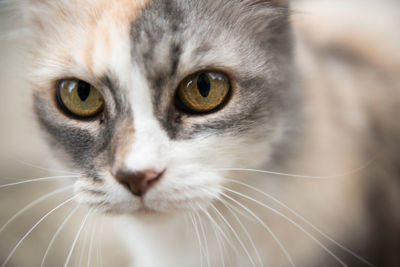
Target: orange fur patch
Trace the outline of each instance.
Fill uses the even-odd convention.
[[[139,10],[145,7],[149,0],[122,0],[116,1],[102,0],[90,5],[90,10],[88,15],[89,19],[88,43],[87,43],[84,55],[85,59],[85,63],[89,73],[93,74],[92,64],[93,66],[93,50],[95,46],[95,42],[100,42],[104,45],[106,53],[110,53],[110,36],[109,34],[110,26],[113,25],[114,29],[118,29],[119,33],[123,36],[129,33],[130,25],[135,18]]]
[[[114,166],[111,167],[114,169],[118,169],[124,167],[126,157],[129,152],[134,139],[134,133],[135,133],[132,122],[134,120],[129,116],[127,120],[125,120],[119,124],[116,128],[115,138],[113,140],[113,145],[116,149],[115,151]]]
[[[149,0],[122,0],[116,1],[102,0],[97,3],[93,8],[94,14],[102,14],[106,13],[110,16],[115,20],[119,21],[122,25],[129,24],[134,19],[138,11],[145,7]]]

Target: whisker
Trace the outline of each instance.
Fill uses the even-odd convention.
[[[50,241],[48,246],[45,252],[41,262],[41,267],[44,267],[45,262],[48,254],[53,244],[60,233],[61,231],[69,220],[75,213],[80,207],[79,205],[75,207],[70,213],[63,221],[54,234],[51,240]]]
[[[185,224],[185,231],[187,235],[190,233],[189,225],[189,221],[188,216],[185,212],[184,216]]]
[[[208,216],[213,225],[217,226],[217,227],[222,234],[225,240],[230,246],[234,251],[237,254],[235,255],[240,255],[239,251],[237,250],[236,246],[234,246],[230,239],[226,236],[224,231],[220,228],[218,223],[214,221],[210,214],[209,215],[207,210],[198,205],[201,210]],[[204,187],[200,189],[204,190],[207,194],[211,194],[212,195],[223,204],[223,199],[215,192],[211,192],[208,188]],[[242,211],[241,211],[235,207],[234,206],[234,210],[240,214],[245,217],[245,216]],[[224,221],[220,218],[219,214],[217,214],[222,224],[224,224]],[[211,202],[210,204],[217,210],[217,209]],[[225,250],[226,248],[223,242],[222,245],[223,243]]]
[[[97,239],[101,241],[97,242],[98,243],[97,250],[96,252],[99,265],[101,267],[103,266],[102,253],[102,241],[101,243],[104,233],[104,217],[102,217],[102,219],[100,227],[99,239]]]
[[[232,232],[239,243],[242,247],[249,259],[252,265],[252,266],[256,266],[249,252],[241,239],[237,233],[226,219],[222,214],[216,207],[212,205],[211,207],[216,211],[223,220],[228,227]]]
[[[221,196],[222,195],[229,199],[241,207],[254,217],[269,233],[273,238],[280,248],[286,257],[289,261],[292,266],[296,266],[295,265],[292,259],[286,249],[281,242],[277,237],[273,231],[271,230],[269,226],[264,223],[257,215],[248,208],[241,203],[232,198],[225,194],[221,192]]]
[[[16,213],[5,223],[4,223],[0,229],[0,233],[13,221],[19,216],[26,211],[40,202],[50,197],[59,193],[67,190],[74,186],[72,184],[71,186],[67,186],[54,191],[43,196],[39,198],[27,205]]]
[[[15,161],[24,165],[40,170],[55,172],[63,174],[77,175],[81,175],[82,174],[78,172],[74,172],[63,170],[54,169],[48,168],[30,163],[20,159],[15,158],[5,155],[1,156],[10,159],[8,160]]]
[[[79,228],[76,234],[70,249],[64,264],[63,267],[67,267],[71,257],[77,241],[84,226],[88,218],[91,213],[92,210],[89,210],[83,219]]]
[[[205,229],[201,220],[201,218],[197,212],[195,212],[195,214],[198,219],[199,224],[201,233],[202,233],[203,239],[205,243],[205,253],[207,262],[207,266],[210,267],[210,256],[209,252],[208,243],[206,236]]]
[[[214,224],[213,224],[211,220],[210,220],[213,231],[216,237],[216,239],[219,251],[220,257],[222,262],[222,266],[225,267],[225,259],[222,246],[221,243],[221,237],[219,231],[218,233]],[[201,207],[201,205],[198,205],[198,207],[208,218],[211,216],[206,210]]]
[[[28,183],[43,181],[54,180],[66,178],[79,178],[76,176],[52,176],[48,177],[38,178],[27,180],[21,181],[19,182],[11,183],[3,185],[0,185],[0,189],[12,186]]]
[[[246,212],[242,211],[238,208],[232,205],[230,205],[230,208],[235,212],[239,214],[248,220],[255,222],[255,219],[252,217],[249,218],[245,213]],[[230,204],[222,198],[219,197],[218,199],[223,205],[228,204]]]
[[[357,173],[369,166],[376,158],[375,156],[374,158],[373,158],[363,165],[359,167],[344,173],[335,175],[322,175],[324,176],[316,175],[303,175],[287,173],[280,172],[276,172],[264,170],[255,169],[247,168],[229,168],[213,169],[213,171],[243,171],[259,173],[275,175],[288,177],[295,178],[314,179],[319,180],[325,180],[341,178]]]
[[[8,262],[11,258],[19,246],[26,238],[39,224],[56,210],[71,201],[78,197],[79,194],[77,194],[63,202],[51,210],[47,213],[38,221],[31,227],[28,231],[20,240],[15,246],[7,257],[5,261],[3,263],[1,267],[5,267]]]
[[[237,248],[232,244],[230,239],[226,236],[226,234],[223,230],[210,214],[207,211],[206,215],[208,215],[207,217],[209,218],[212,223],[216,226],[218,231],[220,232],[222,236],[229,245],[234,251],[237,254],[235,255],[239,255],[240,254]],[[201,207],[200,209],[204,211],[202,212],[205,212],[205,209]],[[210,205],[213,206],[212,202]]]
[[[0,177],[1,180],[7,180],[20,181],[24,181],[25,179],[16,178],[4,177]]]
[[[79,262],[79,267],[82,265],[85,254],[86,249],[89,253],[89,248],[90,247],[86,246],[90,234],[89,233],[93,234],[93,228],[91,232],[88,230],[90,229],[89,224],[92,223],[91,218],[90,218],[88,222],[86,224],[83,229],[85,231],[85,235],[83,241],[79,243],[79,244],[76,250],[79,251],[79,257],[75,257],[75,262],[73,266],[77,266],[77,260],[79,259],[78,264]],[[101,205],[97,207],[93,207],[91,210],[91,214],[94,214],[104,206],[104,204],[101,204]],[[87,260],[89,260],[89,256],[90,255],[86,254]],[[79,248],[82,246],[82,249]],[[93,237],[89,238],[92,239],[92,238]]]
[[[79,252],[79,257],[76,258],[76,261],[77,259],[79,264],[78,267],[81,267],[85,253],[87,246],[86,246],[88,238],[89,232],[88,228],[90,221],[85,225],[86,226],[82,229],[85,231],[84,236],[84,238],[82,242],[81,241],[82,249],[77,249]],[[77,266],[77,264],[72,265],[75,266]]]
[[[220,199],[221,203],[225,206],[227,207],[227,208],[231,213],[239,224],[242,229],[249,240],[256,254],[257,259],[259,262],[261,267],[263,264],[261,258],[257,249],[251,236],[244,225],[243,224],[235,213],[234,214],[233,208],[234,206],[222,199]]]
[[[291,219],[282,213],[257,200],[243,194],[235,191],[228,188],[225,188],[225,190],[240,196],[258,204],[267,209],[280,216],[285,219],[296,227],[304,233],[324,250],[343,266],[348,266],[339,258],[331,251],[316,238],[302,227]],[[238,202],[225,194],[223,194],[227,197],[228,197],[233,201]]]
[[[199,230],[193,214],[192,215],[192,211],[191,213],[189,213],[190,218],[194,228],[196,234],[199,247],[200,257],[200,266],[202,267],[203,265],[203,249],[202,242],[200,236]]]
[[[353,256],[367,265],[372,266],[370,267],[375,267],[375,265],[374,265],[363,258],[362,257],[338,242],[332,238],[328,235],[324,233],[317,227],[304,217],[289,207],[288,206],[271,195],[259,189],[245,183],[231,179],[226,179],[227,181],[235,183],[246,187],[255,191],[272,200],[282,207],[284,208],[293,214],[300,219],[309,226],[324,237]]]
[[[94,239],[96,232],[98,224],[98,222],[96,221],[92,231],[89,245],[88,258],[87,263],[87,267],[90,267],[91,263],[92,251],[94,240]]]

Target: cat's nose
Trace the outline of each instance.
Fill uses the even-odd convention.
[[[142,197],[156,182],[160,180],[163,175],[165,171],[159,172],[153,170],[149,170],[134,172],[123,170],[118,170],[113,176],[133,194],[139,197]]]

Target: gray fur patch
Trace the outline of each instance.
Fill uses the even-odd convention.
[[[116,151],[113,143],[117,126],[122,121],[128,121],[132,122],[132,113],[129,107],[123,104],[125,102],[121,90],[115,82],[116,79],[109,76],[102,76],[101,80],[111,93],[114,98],[116,114],[109,114],[106,110],[105,114],[101,114],[102,117],[90,119],[98,122],[99,132],[95,135],[91,134],[89,131],[83,128],[67,126],[62,122],[59,121],[58,117],[51,112],[49,112],[48,101],[37,93],[34,96],[34,110],[41,126],[52,136],[54,144],[59,147],[69,155],[75,166],[88,176],[95,179],[99,177],[98,172],[104,168],[113,164]]]
[[[171,139],[189,139],[205,132],[212,132],[216,134],[233,134],[252,129],[255,123],[263,123],[262,118],[283,112],[282,105],[286,94],[290,94],[290,80],[291,44],[287,9],[273,7],[269,1],[259,1],[250,5],[247,1],[212,1],[208,0],[194,1],[167,1],[153,0],[140,12],[131,27],[132,59],[143,70],[151,90],[154,113]],[[232,79],[232,96],[240,98],[238,106],[228,114],[221,111],[221,117],[205,123],[185,127],[185,121],[190,120],[190,114],[185,114],[174,105],[175,90],[180,81],[184,79],[188,70],[198,71],[205,68],[225,71]],[[233,58],[240,62],[240,67],[235,62],[231,62]]]

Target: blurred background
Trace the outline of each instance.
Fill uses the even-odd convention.
[[[29,66],[29,59],[26,55],[26,41],[29,36],[13,6],[0,1],[0,263],[4,262],[13,250],[18,245],[7,265],[11,267],[40,266],[44,254],[54,234],[67,216],[74,210],[76,203],[68,203],[47,217],[19,244],[17,244],[38,220],[57,205],[72,195],[71,189],[49,195],[53,192],[72,183],[73,177],[64,177],[4,187],[3,185],[38,178],[71,175],[62,171],[62,167],[53,160],[53,156],[49,151],[38,130],[31,109],[31,96],[25,76]],[[293,20],[295,24],[299,21],[311,31],[315,30],[314,38],[318,42],[333,42],[336,37],[345,34],[357,34],[374,38],[385,44],[384,52],[388,54],[394,68],[400,71],[400,5],[398,0],[298,0],[292,1],[294,11]],[[88,218],[71,256],[71,266],[114,266],[127,266],[126,252],[112,230],[112,222],[106,217],[94,215]],[[64,226],[47,255],[45,266],[59,266],[63,264],[69,253],[77,232],[87,212],[86,208],[79,208]],[[12,221],[9,220],[22,210],[23,212]],[[43,201],[37,201],[44,197]]]

